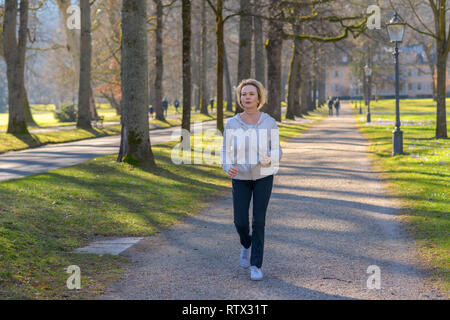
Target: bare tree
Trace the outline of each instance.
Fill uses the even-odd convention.
[[[233,110],[232,104],[233,104],[232,90],[230,73],[228,65],[228,56],[227,56],[225,44],[224,45],[224,68],[225,80],[224,78],[226,91],[227,101],[227,105],[226,110],[232,112]]]
[[[143,165],[155,165],[154,157],[152,152],[148,127],[148,76],[146,67],[148,63],[147,32],[146,1],[123,0],[122,11],[122,94],[123,103],[122,124],[122,149],[118,161],[122,160],[129,163]]]
[[[191,0],[182,0],[182,5],[183,37],[182,53],[183,77],[183,107],[182,124],[182,128],[190,132],[191,99],[191,63],[190,59],[191,43]]]
[[[75,78],[75,82],[79,84],[80,72],[81,46],[80,42],[81,40],[81,31],[77,29],[69,29],[66,24],[69,18],[69,14],[68,9],[71,5],[71,0],[56,0],[62,19],[62,25],[64,29],[66,37],[67,45],[66,47],[71,56]],[[98,116],[95,106],[95,99],[93,93],[92,84],[93,83],[89,82],[89,118],[92,119],[97,118]],[[90,23],[90,15],[89,17],[89,25]],[[85,19],[87,18],[85,15]],[[80,9],[81,12],[81,6]]]
[[[27,126],[37,126],[37,125],[33,118],[31,111],[30,105],[28,99],[27,91],[25,87],[23,88],[24,92],[24,116]],[[5,61],[6,63],[6,59],[4,55],[3,46],[3,21],[4,11],[2,7],[0,5],[0,57],[2,57]]]
[[[18,0],[6,0],[5,5],[3,31],[3,47],[7,68],[8,90],[9,119],[7,132],[15,134],[28,134],[28,131],[25,119],[24,110],[25,95],[24,84],[24,77],[25,59],[27,36],[28,12],[28,0],[20,0],[20,15],[19,36],[18,43],[16,37],[17,1]]]
[[[78,108],[77,128],[90,129],[92,128],[90,120],[89,107],[90,101],[90,97],[92,93],[90,84],[91,74],[91,56],[92,52],[91,31],[90,6],[89,0],[80,0],[81,21],[80,56],[80,70],[79,85]]]
[[[265,87],[265,73],[266,69],[265,68],[264,43],[263,23],[262,18],[258,14],[262,13],[260,7],[256,5],[258,1],[254,0],[253,5],[253,12],[256,14],[253,18],[253,25],[254,47],[254,59],[255,79],[262,83]]]
[[[237,86],[242,80],[250,78],[251,74],[251,56],[252,28],[252,17],[249,15],[251,6],[250,1],[246,0],[240,0],[240,7],[241,13],[239,27],[239,54],[238,67]],[[236,106],[235,113],[243,112],[243,109],[236,102]]]
[[[267,68],[269,76],[268,79],[268,94],[267,113],[273,117],[276,121],[281,121],[281,57],[283,41],[282,39],[283,31],[283,24],[278,20],[281,16],[281,11],[279,5],[279,1],[275,0],[270,1],[271,6],[270,9],[272,18],[269,22],[269,29],[266,46],[267,52]]]
[[[155,110],[155,118],[165,122],[164,111],[162,107],[163,91],[163,87],[162,82],[164,69],[163,60],[163,41],[162,37],[163,27],[163,5],[162,0],[153,0],[156,6],[156,21],[155,36],[156,40],[155,45],[155,63],[154,86],[154,97],[153,106]]]
[[[206,7],[206,1],[202,1],[201,14],[201,41],[200,64],[200,94],[199,92],[200,100],[200,112],[203,114],[208,115],[208,111],[207,88],[207,21],[206,16],[207,12]]]
[[[288,83],[288,93],[287,104],[286,119],[295,119],[295,113],[296,103],[298,103],[298,89],[299,85],[297,81],[298,79],[298,74],[297,74],[300,70],[300,62],[301,58],[300,53],[301,40],[295,40],[293,44],[293,51],[291,60],[289,78]]]
[[[300,83],[299,74],[301,71],[301,52],[302,40],[294,40],[292,48],[292,56],[290,66],[289,78],[288,83],[288,91],[287,104],[286,119],[295,119],[295,113],[296,107],[299,102],[299,91]],[[292,27],[296,34],[301,34],[301,26],[293,25]],[[300,13],[300,9],[296,9],[296,13]]]
[[[410,19],[405,19],[407,26],[419,33],[430,37],[435,40],[436,56],[436,62],[437,84],[436,90],[437,100],[436,125],[435,138],[447,138],[446,105],[446,95],[447,61],[448,55],[450,48],[450,28],[448,28],[447,13],[450,9],[446,0],[440,0],[416,1],[408,0],[396,1],[395,4],[390,0],[389,1],[394,11],[397,5],[405,10],[410,9],[410,15],[414,17],[413,24]]]
[[[216,18],[216,37],[217,63],[216,67],[217,73],[217,79],[216,83],[217,89],[217,117],[216,119],[217,123],[216,127],[219,131],[224,132],[223,113],[223,83],[224,61],[224,36],[223,32],[225,19],[223,19],[223,0],[217,0],[216,3],[217,7],[212,4],[211,0],[207,0],[210,6],[215,14]]]

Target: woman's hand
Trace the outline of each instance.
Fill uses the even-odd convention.
[[[269,166],[270,162],[271,164],[271,160],[270,155],[269,157],[266,153],[261,159],[261,161],[260,161],[262,166],[264,167]]]
[[[228,171],[228,174],[230,178],[234,178],[238,173],[238,168],[233,166],[232,165]]]

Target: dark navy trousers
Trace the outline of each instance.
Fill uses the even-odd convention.
[[[234,219],[234,223],[240,239],[240,243],[246,248],[252,246],[251,251],[250,265],[261,268],[263,260],[264,240],[264,233],[266,213],[272,190],[274,176],[272,175],[256,180],[244,180],[232,179],[232,187]],[[252,196],[253,196],[253,210],[252,233],[250,236],[249,221],[249,209]]]

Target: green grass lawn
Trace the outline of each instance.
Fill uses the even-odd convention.
[[[172,149],[177,142],[168,143],[152,147],[157,167],[133,167],[128,164],[115,162],[117,155],[98,157],[79,165],[50,171],[46,173],[0,183],[0,299],[89,299],[102,292],[112,280],[116,280],[130,261],[120,256],[72,253],[73,249],[87,245],[91,241],[103,236],[149,236],[182,220],[188,216],[194,215],[221,195],[230,191],[231,181],[221,169],[218,156],[212,156],[218,163],[195,165],[176,165],[170,160]],[[313,124],[279,123],[281,141],[299,134]],[[81,270],[81,290],[67,290],[66,283],[69,276],[64,269],[71,265],[78,265]],[[323,109],[307,117],[316,121],[323,119],[327,111]],[[207,146],[205,142],[201,147],[193,149],[198,152]]]
[[[4,133],[0,133],[0,153],[26,149],[32,147],[36,147],[51,143],[60,143],[80,140],[105,136],[112,135],[116,135],[120,134],[120,125],[106,125],[102,128],[94,128],[90,130],[79,129],[54,131],[39,133],[32,133],[29,135],[16,135]],[[149,125],[153,127],[150,129],[165,128],[181,125],[181,114],[179,118],[168,119],[166,122],[153,119],[149,120]],[[215,114],[207,116],[199,113],[191,114],[191,122],[200,122],[212,120],[216,118]],[[228,117],[234,114],[230,112],[225,112],[223,116]],[[69,123],[70,125],[74,125],[76,123]]]
[[[76,122],[59,122],[54,116],[52,112],[45,111],[43,112],[39,112],[33,113],[33,118],[37,124],[41,128],[46,128],[66,126],[71,126],[76,125]],[[111,110],[102,110],[98,110],[98,114],[105,117],[104,120],[105,122],[120,121],[120,116],[116,115],[115,111]],[[7,130],[8,122],[8,113],[0,113],[0,130]],[[32,130],[32,127],[28,128]]]
[[[436,122],[436,103],[431,99],[401,99],[399,103],[400,116],[400,120],[413,121],[427,120]],[[379,101],[372,100],[370,104],[371,112],[371,119],[374,123],[378,120],[383,120],[395,121],[395,99],[387,99],[385,100],[377,100]],[[450,112],[450,98],[446,98],[447,114],[447,120],[449,120]],[[367,112],[367,108],[362,101],[362,107],[363,113],[365,116]],[[359,111],[359,101],[357,107]]]
[[[53,113],[54,105],[34,105],[30,105],[33,118],[39,127],[44,128],[51,127],[64,126],[68,126],[75,125],[77,122],[60,122],[55,118]],[[105,122],[111,122],[120,121],[120,116],[116,114],[116,111],[107,104],[97,104],[97,113],[101,116],[103,116]],[[0,113],[0,130],[6,130],[8,123],[8,113]],[[175,108],[173,106],[169,106],[167,113],[168,116],[177,115]],[[180,107],[178,111],[180,112],[182,111]]]
[[[406,100],[401,102],[401,119],[412,121],[408,125],[402,126],[404,155],[392,156],[392,137],[393,125],[374,124],[370,125],[365,123],[365,117],[356,113],[357,120],[361,131],[369,140],[373,162],[383,178],[387,179],[390,193],[402,203],[401,219],[405,221],[411,235],[416,239],[417,249],[425,265],[433,271],[435,283],[448,297],[450,290],[450,191],[449,185],[450,177],[449,165],[450,145],[449,139],[435,139],[435,122],[429,120],[435,120],[435,107],[429,98],[420,100]],[[391,105],[396,103],[391,100],[374,103],[377,116],[371,118],[375,120],[378,116],[382,119],[395,120],[395,110]]]

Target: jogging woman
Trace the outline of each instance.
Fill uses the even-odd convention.
[[[241,244],[240,265],[245,268],[250,267],[250,280],[262,280],[263,276],[261,269],[263,260],[265,219],[272,189],[274,176],[278,169],[278,165],[282,154],[276,120],[266,113],[260,111],[266,100],[265,90],[261,83],[253,79],[246,79],[241,82],[236,89],[238,102],[244,111],[229,119],[225,127],[221,157],[223,170],[232,178],[232,187],[234,222]],[[249,220],[249,206],[253,195],[253,209],[252,232],[250,235]]]

